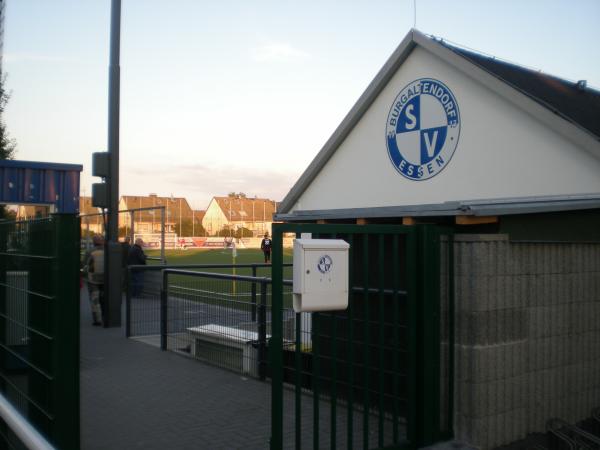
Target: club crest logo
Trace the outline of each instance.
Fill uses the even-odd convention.
[[[394,100],[387,118],[386,129],[386,138],[388,153],[394,166],[402,176],[415,181],[427,180],[441,172],[449,162],[457,148],[460,132],[460,115],[457,101],[448,87],[438,80],[427,78],[422,78],[412,82],[403,89]]]
[[[320,272],[324,274],[327,273],[331,270],[333,262],[332,259],[329,255],[324,255],[319,258],[319,261],[317,267],[319,271]]]

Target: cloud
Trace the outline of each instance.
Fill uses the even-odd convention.
[[[310,54],[302,50],[295,48],[288,43],[271,42],[251,49],[251,56],[254,61],[261,62],[274,62],[295,63],[304,61],[310,58]]]
[[[173,195],[186,197],[196,207],[202,209],[206,207],[213,196],[223,196],[233,191],[246,193],[248,197],[264,197],[279,201],[283,199],[297,179],[300,174],[269,169],[219,165],[213,166],[198,164],[175,164],[147,167],[123,166],[122,171],[128,175],[121,179],[121,195],[146,195],[151,192],[155,192],[161,195]]]

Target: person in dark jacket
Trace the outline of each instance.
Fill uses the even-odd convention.
[[[124,240],[121,244],[121,250],[122,260],[121,258],[122,272],[123,288],[126,289],[127,283],[127,275],[128,277],[127,268],[127,264],[129,256],[129,252],[131,248],[131,236],[125,236]]]
[[[127,266],[128,265],[129,253],[131,249],[131,238],[130,236],[126,236],[124,240],[121,244],[122,254],[122,266],[125,270]]]
[[[141,238],[137,238],[134,244],[131,248],[128,256],[127,265],[146,265],[146,261],[147,257],[143,250],[143,246],[144,242]],[[132,274],[132,297],[138,297],[142,293],[143,285],[143,272],[139,271],[133,270],[131,276]]]
[[[272,242],[270,238],[268,233],[265,233],[264,237],[261,242],[261,250],[263,251],[264,255],[265,263],[270,263],[271,255],[271,250]]]

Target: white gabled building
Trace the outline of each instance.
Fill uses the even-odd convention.
[[[225,229],[234,231],[241,228],[245,228],[252,231],[254,236],[262,236],[266,231],[270,233],[273,220],[273,215],[276,211],[277,204],[275,201],[264,198],[249,198],[237,195],[236,196],[218,197],[212,198],[202,219],[202,224],[204,228],[209,235],[214,235]]]
[[[600,91],[587,87],[584,81],[572,82],[464,49],[412,29],[278,207],[277,220],[302,223],[413,224],[421,222],[447,225],[455,230],[454,261],[455,334],[453,431],[455,439],[482,449],[490,449],[545,432],[555,416],[575,425],[591,417],[594,408],[600,408],[600,195]]]

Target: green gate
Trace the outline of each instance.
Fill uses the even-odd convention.
[[[80,228],[78,216],[71,214],[57,214],[47,218],[13,222],[0,222],[0,392],[25,419],[57,449],[79,450],[79,272]],[[0,448],[23,448],[6,423],[0,420]]]
[[[272,334],[269,346],[272,381],[272,414],[271,449],[296,448],[401,449],[425,446],[451,437],[452,399],[452,346],[453,338],[449,319],[452,315],[452,255],[451,234],[435,226],[280,224],[273,225],[272,309]],[[347,310],[315,313],[292,313],[291,272],[283,269],[283,237],[289,233],[297,237],[309,232],[312,238],[330,238],[343,239],[350,244],[349,267],[349,305]]]

